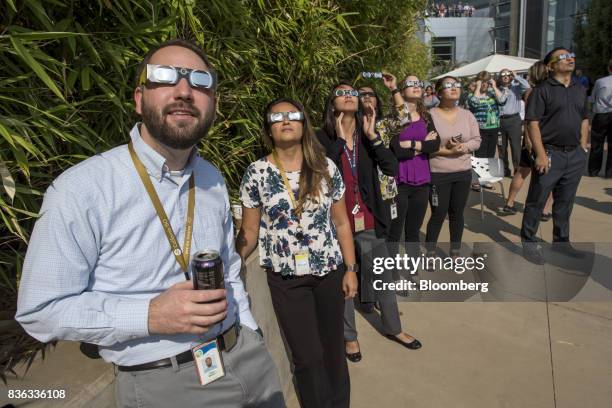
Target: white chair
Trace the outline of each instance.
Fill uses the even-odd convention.
[[[484,221],[484,213],[483,209],[484,203],[484,195],[482,186],[488,183],[498,183],[501,187],[502,196],[505,204],[505,193],[503,184],[504,172],[504,165],[502,160],[498,158],[477,158],[472,155],[471,162],[472,168],[477,175],[480,188],[481,218]]]

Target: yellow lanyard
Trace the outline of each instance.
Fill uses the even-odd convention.
[[[128,147],[132,160],[148,194],[159,218],[174,255],[185,274],[188,274],[188,269],[193,225],[195,201],[195,183],[194,174],[191,175],[189,181],[188,208],[185,229],[184,242],[183,246],[184,250],[181,250],[167,215],[162,205],[146,170],[144,166],[136,154],[133,147],[132,142],[129,142]]]
[[[278,167],[286,189],[288,192],[290,200],[295,211],[297,208],[297,201],[295,197],[294,193],[290,185],[283,166],[278,157],[277,152],[273,149],[272,154],[277,167]],[[297,214],[297,210],[296,214],[300,219],[300,214]]]

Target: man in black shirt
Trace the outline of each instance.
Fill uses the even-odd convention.
[[[553,192],[553,242],[569,242],[569,221],[577,189],[587,162],[588,112],[586,89],[572,79],[572,73],[575,68],[575,55],[564,48],[556,48],[547,54],[544,61],[549,71],[549,78],[534,88],[528,100],[525,118],[528,122],[529,132],[536,157],[522,222],[521,239],[525,242],[537,242],[536,235],[542,212],[549,192]],[[542,262],[541,256],[537,257],[536,261]]]

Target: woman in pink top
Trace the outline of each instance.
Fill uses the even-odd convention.
[[[466,205],[471,183],[471,154],[480,147],[481,140],[479,126],[473,114],[469,111],[457,106],[461,93],[461,83],[455,78],[448,75],[436,81],[436,88],[440,101],[439,106],[429,111],[441,140],[440,149],[430,157],[431,185],[430,203],[432,212],[427,227],[426,239],[428,254],[432,255],[444,220],[448,213],[451,245],[451,257],[459,254],[464,225],[463,213]]]

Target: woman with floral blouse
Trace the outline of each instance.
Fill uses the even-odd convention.
[[[271,154],[252,163],[247,169],[242,181],[240,192],[243,208],[243,220],[236,244],[237,250],[243,260],[259,245],[260,264],[265,269],[275,312],[291,352],[298,391],[303,407],[349,407],[350,387],[348,370],[344,356],[343,333],[344,298],[353,298],[357,292],[356,264],[351,228],[345,211],[344,194],[345,189],[340,172],[331,160],[326,158],[322,147],[315,137],[304,108],[299,102],[284,97],[270,103],[264,111],[264,142],[272,150]]]

